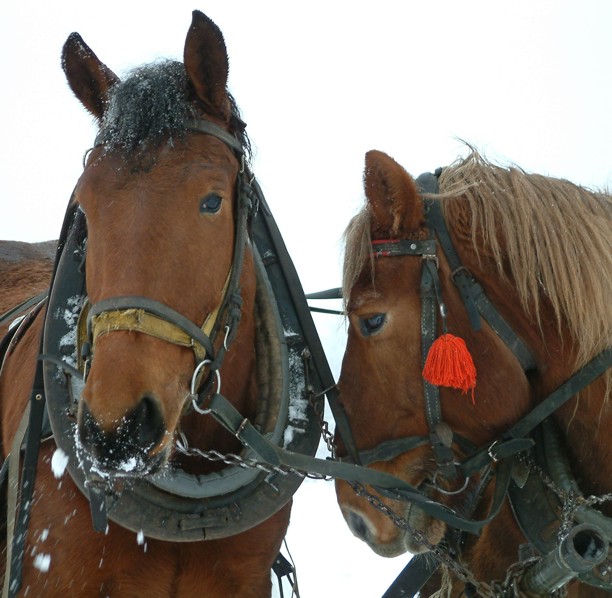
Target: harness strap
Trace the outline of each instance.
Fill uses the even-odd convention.
[[[426,416],[428,424],[431,447],[440,473],[447,479],[452,480],[457,478],[454,453],[452,449],[452,432],[442,419],[439,388],[423,379],[424,403]],[[431,347],[437,336],[437,324],[439,300],[439,282],[434,254],[423,254],[423,264],[420,288],[421,300],[421,339],[422,365],[424,365]]]
[[[190,320],[165,304],[145,297],[130,296],[108,298],[90,306],[88,318],[88,337],[95,339],[99,335],[115,330],[126,330],[130,324],[134,324],[136,330],[162,338],[166,337],[176,343],[185,346],[193,345],[194,351],[210,355],[215,354],[212,344],[206,333]],[[192,338],[196,343],[190,343]]]
[[[185,127],[193,131],[199,132],[213,136],[219,139],[234,151],[237,156],[240,157],[244,155],[244,149],[236,137],[211,121],[202,119],[189,119],[185,121]]]
[[[612,347],[608,347],[595,357],[579,370],[573,374],[570,378],[540,403],[528,414],[516,423],[502,438],[519,438],[524,437],[558,409],[566,402],[612,366]]]
[[[42,364],[39,360],[36,370],[35,378],[29,405],[28,424],[25,436],[25,447],[19,496],[19,508],[17,512],[7,579],[9,583],[9,596],[15,596],[21,587],[25,541],[29,524],[32,500],[34,489],[45,406],[44,382],[43,377]],[[19,455],[19,450],[15,451],[15,446],[10,453]]]
[[[411,502],[429,515],[446,523],[451,526],[477,535],[482,527],[491,521],[499,511],[504,500],[510,480],[511,462],[502,462],[498,466],[494,496],[488,516],[484,519],[478,521],[466,519],[448,507],[432,500],[416,488],[396,476],[377,470],[350,463],[322,459],[288,451],[272,443],[263,435],[245,418],[237,410],[224,396],[216,393],[211,398],[207,409],[210,414],[245,445],[250,448],[267,463],[275,467],[282,466],[299,471],[309,471],[347,481],[371,486],[380,493],[396,500]]]
[[[28,403],[14,437],[10,453],[5,463],[8,463],[7,511],[7,529],[6,560],[7,566],[3,589],[2,598],[8,598],[14,594],[18,588],[16,587],[10,588],[15,585],[12,573],[12,563],[13,545],[15,534],[15,527],[17,512],[17,507],[19,480],[19,467],[22,444],[28,427],[30,412],[30,403]]]
[[[372,449],[359,451],[359,464],[365,466],[378,462],[388,461],[402,454],[427,443],[429,437],[423,436],[411,436],[382,442]],[[349,456],[340,460],[347,462],[353,462]]]
[[[43,301],[48,296],[48,291],[45,291],[24,301],[18,305],[10,309],[4,313],[0,315],[0,327],[4,324],[14,315],[27,310],[35,306]]]
[[[480,316],[482,316],[501,339],[512,351],[520,363],[524,370],[535,369],[536,365],[533,355],[529,349],[514,331],[487,297],[482,287],[462,264],[452,242],[442,211],[440,201],[430,198],[425,200],[427,215],[427,223],[435,232],[451,269],[451,277],[460,294],[470,320],[471,325],[474,330],[479,330],[481,326]]]

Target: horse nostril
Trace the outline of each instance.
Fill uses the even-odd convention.
[[[362,517],[356,513],[352,511],[350,511],[347,516],[347,523],[352,533],[361,540],[366,541],[369,535],[369,530],[366,523]]]
[[[151,397],[145,395],[134,410],[126,417],[125,430],[125,435],[132,443],[145,449],[150,449],[161,441],[165,432],[165,427],[163,415],[160,407],[158,401]]]
[[[78,428],[79,439],[82,445],[89,447],[98,446],[103,442],[104,434],[102,430],[98,425],[89,408],[87,403],[83,402],[81,408],[81,417]]]

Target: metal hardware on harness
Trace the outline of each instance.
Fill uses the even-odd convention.
[[[558,547],[533,566],[525,571],[518,584],[522,591],[539,595],[547,595],[551,594],[579,575],[591,571],[606,558],[608,551],[608,543],[601,529],[591,525],[582,524],[574,527],[563,539]]]
[[[210,360],[204,360],[195,368],[190,385],[190,398],[192,406],[196,412],[202,415],[206,415],[210,413],[210,409],[202,409],[198,403],[199,399],[197,389],[201,371],[205,366],[214,363]],[[219,369],[214,370],[217,386],[216,392],[221,393],[221,375]]]
[[[470,479],[469,477],[465,477],[465,480],[462,486],[456,490],[452,491],[448,491],[441,487],[437,483],[437,478],[440,472],[436,471],[433,476],[431,483],[430,482],[431,487],[442,494],[449,496],[459,495],[466,489],[469,483]],[[455,463],[455,466],[459,466],[459,463]]]
[[[499,442],[499,440],[495,440],[487,449],[487,453],[493,463],[497,463],[498,459],[493,450],[493,449]]]

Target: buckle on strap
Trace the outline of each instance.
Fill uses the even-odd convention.
[[[463,475],[468,476],[482,469],[491,463],[496,463],[504,461],[523,451],[531,449],[535,443],[533,439],[529,438],[512,438],[504,440],[499,439],[473,453],[461,462],[460,469]]]

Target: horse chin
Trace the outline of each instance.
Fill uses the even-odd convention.
[[[430,546],[434,546],[440,543],[444,538],[446,531],[446,524],[427,515],[418,507],[410,505],[406,516],[409,526],[419,534],[420,539],[407,532],[407,541],[408,551],[414,554],[418,554],[426,552],[430,550]]]
[[[373,552],[382,557],[392,558],[408,552],[415,554],[425,553],[442,541],[446,533],[446,524],[430,516],[417,506],[408,502],[391,500],[381,497],[383,503],[404,522],[404,526],[396,524],[387,514],[371,505],[366,504],[355,496],[350,486],[343,483],[336,483],[339,502],[344,518],[353,535],[365,542]],[[420,478],[414,485],[427,496],[433,493],[428,481],[429,477],[421,472]]]

